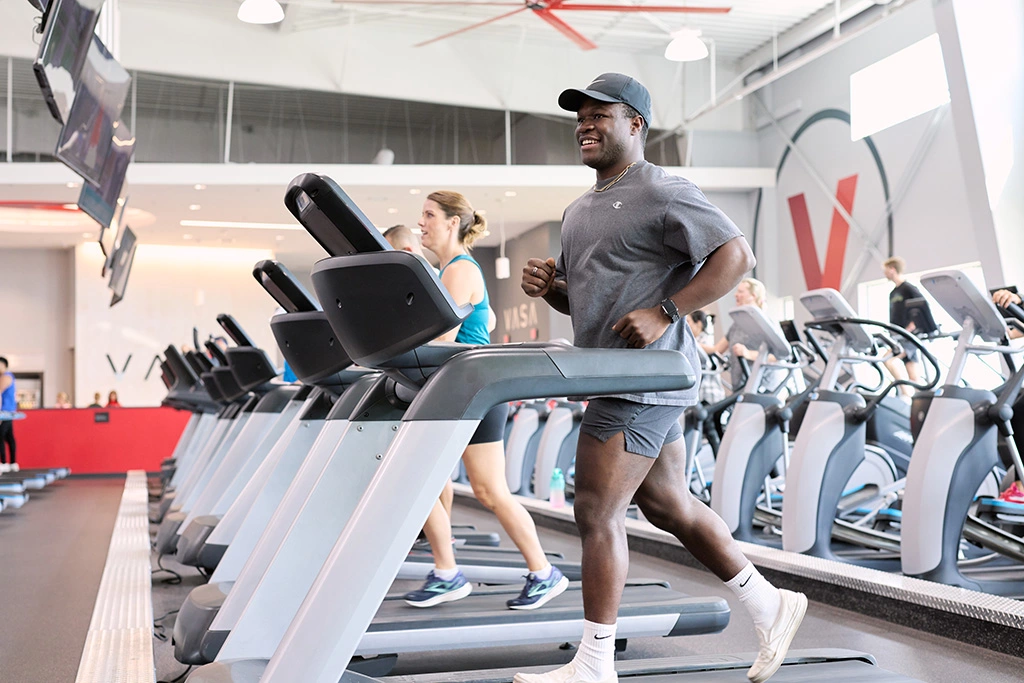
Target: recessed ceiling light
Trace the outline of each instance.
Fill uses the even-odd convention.
[[[184,240],[189,240],[193,239],[193,236],[191,234],[187,234],[187,233],[182,236]]]
[[[200,191],[207,189],[207,186],[203,184],[195,184],[194,187],[195,190]]]
[[[396,208],[390,208],[386,211],[390,214],[396,214],[398,213],[398,209]]]
[[[285,236],[283,235],[278,235],[275,237],[276,241],[283,241],[285,240]]]
[[[76,182],[68,182],[67,184],[66,182],[66,187],[73,189],[76,188],[80,187],[80,183]]]
[[[416,188],[413,188],[408,191],[412,195],[417,195],[421,194],[421,190]]]
[[[125,202],[125,198],[122,197],[117,200],[117,204],[120,206],[124,206]]]
[[[505,191],[504,195],[507,197],[513,197],[517,196],[517,192],[516,191],[508,190],[510,191]]]
[[[197,211],[201,209],[201,205],[197,204],[193,204],[189,205],[189,210],[192,211]]]
[[[86,239],[91,239],[95,236],[91,233],[85,232],[87,233],[82,233],[82,237]]]
[[[71,211],[75,211],[79,208],[77,204],[75,203],[71,203],[62,205],[63,209]]]

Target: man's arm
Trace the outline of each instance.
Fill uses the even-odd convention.
[[[744,237],[739,236],[724,243],[708,256],[701,268],[689,283],[670,297],[678,309],[681,317],[720,299],[737,285],[745,273],[753,268],[756,261]],[[671,324],[661,309],[660,302],[656,306],[631,312],[622,318],[613,326],[613,330],[629,342],[630,347],[643,348],[660,338]]]
[[[4,391],[11,386],[13,382],[12,378],[9,375],[5,374],[0,376],[0,391]]]
[[[565,280],[555,280],[556,261],[552,258],[545,260],[531,257],[523,270],[521,287],[529,297],[541,297],[554,309],[566,315],[570,315],[569,302],[567,294],[567,285]]]

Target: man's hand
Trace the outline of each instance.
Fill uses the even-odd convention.
[[[631,348],[644,348],[662,337],[671,323],[660,307],[641,309],[630,312],[614,324],[612,328],[621,337],[626,340]]]
[[[552,257],[546,260],[531,258],[523,269],[522,281],[521,285],[524,292],[531,297],[542,297],[549,293],[554,283],[556,262]]]
[[[749,360],[748,356],[749,350],[746,346],[740,343],[737,343],[732,345],[731,349],[732,353],[735,358],[745,358]]]
[[[993,302],[998,306],[1005,308],[1007,305],[1012,304],[1020,305],[1022,301],[1021,297],[1008,290],[1002,289],[993,293]]]

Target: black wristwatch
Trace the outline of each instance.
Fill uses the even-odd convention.
[[[662,311],[669,319],[671,323],[677,323],[680,319],[680,314],[677,307],[670,297],[660,302],[660,307]]]

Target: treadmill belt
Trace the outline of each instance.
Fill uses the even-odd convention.
[[[827,649],[792,651],[781,669],[769,680],[773,683],[922,683],[915,679],[880,669],[869,655],[847,650]],[[754,659],[752,655],[693,656],[647,660],[626,660],[616,663],[619,682],[642,683],[747,683],[746,672]],[[553,667],[530,667],[530,668],[404,675],[377,679],[379,683],[510,683],[516,672],[539,673],[549,670]]]

